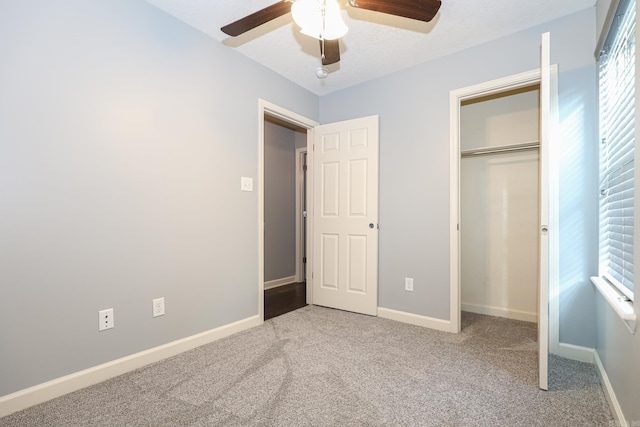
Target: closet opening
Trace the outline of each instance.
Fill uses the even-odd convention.
[[[460,171],[460,224],[460,291],[461,327],[466,328],[486,315],[538,324],[540,199],[540,169],[539,155],[540,133],[540,87],[538,83],[527,86],[462,101],[460,105]]]

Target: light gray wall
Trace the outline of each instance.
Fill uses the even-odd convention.
[[[258,314],[258,255],[257,192],[240,192],[240,176],[256,177],[258,168],[258,97],[315,120],[319,118],[319,98],[140,0],[87,1],[83,0],[18,0],[0,3],[0,269],[0,396],[52,379]],[[115,308],[115,329],[98,333],[98,309]],[[151,299],[166,297],[166,316],[151,319]]]
[[[296,132],[292,130],[270,122],[265,122],[264,137],[265,144],[264,159],[264,219],[265,223],[264,236],[264,282],[285,278],[295,275],[296,271],[295,246],[295,152]]]
[[[615,394],[626,419],[629,421],[629,425],[640,420],[640,387],[639,383],[640,375],[640,337],[637,326],[635,335],[630,334],[618,316],[608,302],[596,291],[597,339],[596,351],[604,367]],[[640,316],[637,297],[634,303],[636,315]]]
[[[560,141],[561,252],[560,257],[561,291],[561,341],[591,347],[595,345],[594,296],[588,277],[597,270],[595,199],[597,180],[593,172],[596,159],[592,145],[596,139],[595,118],[595,68],[593,54],[595,43],[595,7],[540,26],[332,94],[321,97],[321,124],[375,114],[380,114],[380,201],[379,306],[442,319],[449,319],[449,146],[449,94],[451,90],[538,68],[540,64],[540,34],[551,30],[552,63],[559,63]],[[413,293],[403,291],[403,277],[415,278]]]
[[[596,73],[595,66],[568,70],[561,68],[560,76],[559,149],[560,156],[559,187],[560,237],[559,241],[560,281],[560,342],[593,348],[595,344],[594,290],[589,278],[598,273],[598,214],[597,210],[598,184],[598,151]],[[592,52],[584,52],[589,54],[592,59]],[[579,44],[577,38],[574,43]]]
[[[596,350],[606,371],[623,413],[630,425],[640,423],[640,362],[640,334],[638,325],[634,335],[630,334],[620,319],[598,291],[594,291],[596,295],[596,307],[597,329]],[[610,2],[615,7],[617,2],[606,1],[598,1],[598,22],[604,21]],[[640,317],[640,303],[638,285],[636,285],[635,291],[634,312]],[[635,103],[636,121],[640,110],[640,86],[636,85]],[[636,123],[635,132],[635,151],[640,153],[640,128]],[[636,250],[634,258],[634,265],[640,265],[640,251]],[[640,59],[636,53],[636,75],[640,75]],[[635,199],[640,201],[640,186],[636,185],[635,190]],[[640,247],[640,236],[636,234],[634,244],[636,248]],[[636,32],[636,45],[640,44],[640,33]],[[636,15],[636,29],[640,24],[640,15]],[[638,218],[637,212],[635,218],[637,224]],[[636,174],[636,183],[639,181]]]

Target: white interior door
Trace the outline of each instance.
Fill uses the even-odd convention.
[[[377,315],[378,273],[377,263],[378,253],[378,116],[361,118],[314,127],[313,178],[313,261],[312,283],[314,304],[370,315]]]
[[[540,135],[540,246],[539,273],[539,311],[538,315],[539,373],[539,387],[544,390],[548,390],[548,363],[549,341],[549,205],[549,187],[550,159],[549,155],[550,129],[551,70],[550,61],[550,34],[545,32],[542,36],[541,51],[540,88],[540,118],[541,122]]]

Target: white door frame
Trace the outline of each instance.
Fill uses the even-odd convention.
[[[305,190],[303,186],[304,178],[303,161],[304,157],[307,153],[307,147],[300,147],[295,149],[295,194],[296,218],[295,222],[296,234],[296,245],[295,252],[296,260],[295,281],[298,283],[304,281],[303,273],[304,271],[303,253],[304,255],[303,247],[305,240],[304,219],[303,215],[305,198],[304,196]]]
[[[309,149],[313,143],[313,128],[319,124],[308,118],[262,99],[258,99],[258,173],[257,177],[258,199],[258,312],[260,323],[264,322],[264,121],[265,114],[272,116],[305,129],[307,129],[307,147],[308,153],[307,164],[312,165],[313,151]],[[308,170],[312,167],[308,165],[307,184],[307,193],[308,197],[307,208],[308,213],[307,222],[307,253],[311,253],[309,249],[312,242],[313,219],[311,214],[312,210],[312,200],[308,200],[312,190],[312,175]],[[312,296],[310,287],[311,281],[307,279],[307,303],[312,304]],[[309,256],[307,262],[307,275],[312,269],[312,261]]]
[[[450,313],[451,331],[460,333],[461,329],[460,250],[459,231],[460,209],[460,106],[462,101],[499,93],[540,83],[541,76],[540,69],[530,71],[455,90],[450,92],[450,248]],[[558,184],[557,155],[552,143],[548,143],[550,152],[550,162],[549,181],[550,185],[549,224],[550,230],[556,230],[549,234],[550,238],[549,248],[550,252],[549,303],[549,348],[551,353],[557,354],[559,343],[558,266],[558,215],[557,190]],[[557,65],[551,65],[551,97],[550,101],[552,113],[557,111]]]

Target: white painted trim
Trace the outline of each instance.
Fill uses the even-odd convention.
[[[595,349],[564,343],[559,343],[559,350],[558,355],[566,358],[583,362],[595,364],[600,380],[603,391],[615,418],[616,426],[623,427],[628,427],[629,425],[626,420],[623,412],[599,355]]]
[[[262,99],[258,99],[258,183],[257,187],[258,195],[258,316],[263,323],[264,319],[264,210],[264,115],[268,114],[307,130],[307,147],[310,147],[309,141],[312,141],[312,130],[318,123],[301,115],[271,103]],[[307,271],[311,269],[311,265],[308,261],[307,266]],[[308,216],[308,225],[313,222]],[[307,291],[309,287],[309,281],[307,281]],[[306,298],[309,299],[309,291]],[[307,186],[308,190],[312,187]]]
[[[540,101],[539,111],[540,120],[539,175],[539,215],[540,221],[539,225],[538,288],[538,361],[539,387],[544,390],[548,390],[549,374],[548,366],[549,350],[549,277],[550,260],[549,245],[550,235],[554,230],[549,225],[550,176],[550,157],[549,148],[550,144],[551,90],[550,57],[550,33],[546,32],[541,35],[540,71],[540,81],[539,85]]]
[[[595,363],[601,382],[604,394],[613,410],[613,413],[617,426],[624,427],[630,426],[627,422],[608,376],[597,351],[593,351]]]
[[[304,181],[303,160],[303,155],[307,153],[307,147],[300,147],[295,149],[295,202],[296,218],[295,223],[296,245],[295,249],[296,257],[296,265],[295,282],[303,282],[304,280],[303,274],[304,270],[303,256],[303,248],[305,239],[304,232],[304,221],[303,212],[305,207],[304,204],[304,194],[305,190],[302,187]]]
[[[306,185],[307,214],[306,223],[306,251],[307,261],[305,270],[306,274],[305,280],[306,282],[306,304],[313,305],[313,272],[314,262],[313,258],[314,230],[314,201],[313,192],[314,178],[313,180],[314,170],[313,164],[314,160],[314,129],[310,128],[307,132],[307,162]]]
[[[559,346],[557,355],[569,359],[593,364],[595,361],[595,350],[591,348],[580,346],[564,343],[559,343]]]
[[[258,197],[258,285],[258,315],[261,322],[264,322],[264,160],[265,118],[265,114],[267,106],[263,100],[259,98],[258,137],[258,173],[257,177]]]
[[[537,313],[533,312],[490,306],[475,304],[461,303],[461,310],[469,312],[488,315],[529,322],[537,323],[538,319]]]
[[[0,397],[0,418],[29,407],[107,380],[145,366],[226,337],[241,331],[257,326],[262,323],[260,317],[256,315],[220,327],[140,352],[71,374]]]
[[[633,335],[635,332],[637,316],[634,312],[633,302],[624,300],[622,295],[617,288],[610,284],[605,280],[599,277],[591,277],[590,279],[592,283],[598,290],[624,324],[629,332]]]
[[[282,278],[264,282],[264,290],[276,288],[282,286],[294,283],[296,283],[296,276],[290,276],[288,277]]]
[[[460,105],[462,101],[528,86],[540,82],[540,68],[530,71],[451,91],[450,96],[450,311],[451,327],[454,332],[460,332],[461,328],[460,273],[459,250],[459,233],[458,229],[460,200],[459,180],[460,166],[460,149],[459,144],[460,130],[459,125]],[[549,302],[549,348],[552,353],[558,348],[559,336],[559,298],[553,297],[558,295],[559,279],[555,277],[558,273],[558,257],[550,259]],[[552,114],[557,114],[557,105],[558,100],[557,89],[558,66],[554,64],[551,68],[552,81],[551,94]],[[557,201],[551,200],[550,205],[549,217],[550,227],[558,224]],[[555,181],[550,183],[552,197],[557,197],[557,171],[550,171],[550,178],[556,177]],[[550,236],[551,249],[557,254],[557,237]],[[557,167],[557,158],[550,159],[552,167]],[[558,156],[555,150],[551,156]]]
[[[467,92],[462,89],[450,92],[450,211],[450,322],[454,332],[461,333],[460,280],[460,235],[459,230],[460,214],[460,108],[462,99],[467,96]]]
[[[548,311],[548,349],[551,354],[559,354],[559,310],[560,290],[559,259],[560,255],[559,242],[559,161],[560,157],[558,136],[559,132],[558,126],[559,122],[558,113],[559,106],[558,89],[558,65],[553,63],[550,67],[550,96],[549,139],[545,147],[548,151],[549,175],[548,187],[549,197],[548,215],[549,235],[549,254]]]
[[[570,359],[588,363],[595,364],[600,380],[603,391],[615,418],[616,426],[623,427],[628,427],[629,425],[626,420],[623,412],[614,391],[603,364],[596,350],[591,348],[564,343],[559,343],[559,348],[558,355]]]
[[[452,321],[445,320],[399,311],[386,308],[378,307],[378,317],[418,326],[420,326],[446,332],[458,332],[453,329]]]

